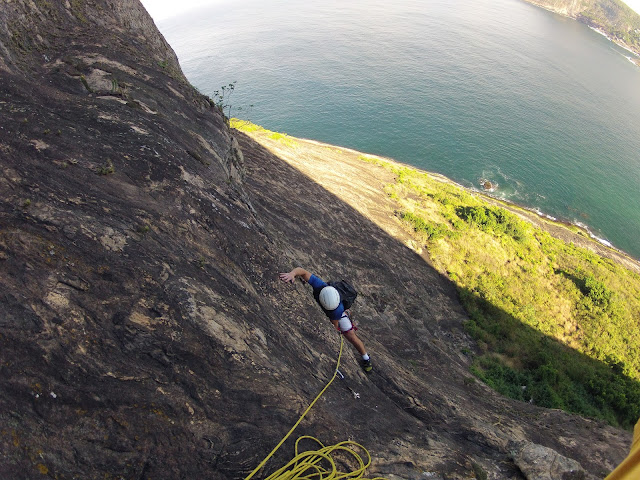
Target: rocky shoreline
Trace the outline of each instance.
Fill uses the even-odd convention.
[[[535,0],[524,0],[526,2],[542,8],[549,11],[577,21],[586,25],[598,33],[606,37],[610,41],[615,44],[633,54],[633,57],[628,57],[626,58],[637,66],[640,66],[640,49],[634,49],[621,40],[613,37],[609,34],[604,26],[595,23],[578,12],[571,11],[567,8],[563,8],[548,4]]]

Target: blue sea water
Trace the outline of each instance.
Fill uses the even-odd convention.
[[[310,2],[303,0],[224,2],[158,23],[160,29],[175,50],[187,78],[203,93],[211,95],[222,86],[237,81],[231,97],[232,114],[273,130],[385,156],[444,175],[468,187],[480,189],[481,178],[499,184],[494,195],[540,211],[557,218],[585,225],[596,236],[640,259],[640,69],[626,58],[632,55],[585,25],[518,0],[363,0]]]

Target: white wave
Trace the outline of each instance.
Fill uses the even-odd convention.
[[[608,39],[609,39],[609,37],[606,33],[599,29],[595,28],[591,26],[589,26],[589,28],[603,36]]]
[[[613,244],[609,241],[604,238],[600,237],[599,237],[592,232],[587,225],[577,221],[573,223],[587,232],[591,238],[604,245],[611,248],[614,248]]]
[[[595,240],[604,245],[609,247],[613,247],[613,244],[607,240],[603,238],[597,236],[590,232],[589,233],[590,237]]]
[[[552,216],[543,212],[540,210],[536,208],[534,211],[538,216],[548,219],[555,222],[556,221],[558,220],[557,217]]]

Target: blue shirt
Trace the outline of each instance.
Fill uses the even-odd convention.
[[[337,308],[331,311],[324,309],[320,303],[319,298],[320,291],[325,287],[329,285],[318,277],[312,274],[309,280],[309,284],[313,289],[313,294],[316,301],[330,320],[339,320],[342,316],[345,310],[341,301]]]

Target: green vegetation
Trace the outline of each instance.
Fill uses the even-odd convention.
[[[80,79],[84,86],[86,90],[90,93],[94,92],[93,91],[89,85],[84,75],[82,75],[81,74]]]
[[[615,41],[622,42],[636,52],[640,52],[640,16],[621,0],[583,0],[578,3],[571,0],[527,0],[533,3],[558,11],[567,12],[579,21],[602,30]]]
[[[247,121],[235,118],[231,118],[230,123],[230,127],[246,133],[255,133],[257,132],[263,134],[269,138],[287,146],[293,148],[298,144],[293,138],[286,134],[271,131]]]
[[[581,12],[580,16],[590,24],[603,28],[613,39],[621,41],[631,47],[636,51],[640,50],[640,16],[623,2],[619,0],[594,0],[585,3],[585,9]]]
[[[473,360],[472,373],[496,390],[512,398],[605,420],[613,425],[631,428],[640,415],[640,276],[587,250],[557,239],[520,217],[436,176],[370,157],[360,157],[365,161],[381,165],[393,171],[397,181],[385,191],[399,203],[398,217],[428,251],[436,268],[454,282],[470,318],[465,328],[477,341],[480,350]]]
[[[115,173],[115,168],[111,160],[106,160],[108,161],[104,164],[98,167],[96,171],[99,175],[107,175]]]
[[[84,14],[83,12],[84,8],[84,0],[71,0],[70,5],[71,3],[71,9],[74,16],[83,23],[87,23],[87,19]]]
[[[474,462],[472,462],[472,466],[475,476],[476,480],[487,480],[488,476],[485,470],[478,464]]]
[[[251,122],[235,118],[230,119],[230,127],[246,133],[257,132],[262,132],[275,133]]]
[[[296,143],[293,139],[286,134],[276,133],[278,132],[273,132],[269,134],[269,138],[270,138],[286,145],[290,147],[294,147]]]
[[[235,81],[225,86],[222,86],[220,89],[213,92],[213,100],[214,104],[220,111],[228,122],[231,117],[231,106],[230,99],[235,89],[235,85],[238,81]]]

